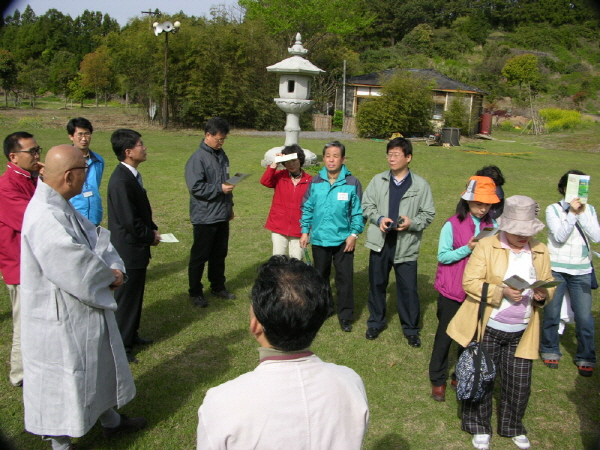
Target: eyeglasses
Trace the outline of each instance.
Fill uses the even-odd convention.
[[[221,144],[224,143],[227,138],[227,137],[222,138],[218,138],[214,135],[211,134],[211,135],[216,142]]]
[[[387,159],[398,159],[405,156],[403,153],[391,153],[387,154]]]
[[[74,135],[77,139],[88,138],[90,137],[92,133],[90,132],[79,132]]]
[[[22,150],[11,152],[12,153],[27,153],[31,155],[31,156],[40,155],[41,155],[43,149],[42,148],[38,146],[39,147],[32,148],[28,150]]]
[[[75,167],[71,168],[64,172],[66,172],[80,169],[84,170],[84,173],[87,173],[89,168],[90,167],[86,164],[85,166],[79,167]]]

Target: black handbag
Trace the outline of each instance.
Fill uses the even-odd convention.
[[[485,326],[483,322],[485,307],[487,303],[488,283],[484,283],[482,291],[479,313],[477,340],[470,343],[461,354],[456,365],[457,389],[457,400],[463,400],[478,401],[482,399],[488,390],[490,384],[493,383],[496,373],[496,368],[494,362],[483,347],[482,343],[483,333]]]

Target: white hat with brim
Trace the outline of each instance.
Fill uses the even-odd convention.
[[[520,236],[533,236],[543,229],[545,225],[537,218],[540,209],[538,203],[529,197],[518,195],[509,197],[505,201],[504,210],[501,216],[497,219],[498,227],[501,231]]]

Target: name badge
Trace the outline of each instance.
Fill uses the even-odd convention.
[[[339,192],[338,195],[337,199],[340,201],[348,201],[348,193],[346,192]]]
[[[85,191],[87,192],[83,192],[84,199],[85,198],[87,198],[93,196],[93,192],[91,191]]]

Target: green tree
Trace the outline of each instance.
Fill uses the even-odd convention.
[[[25,93],[29,94],[30,98],[30,104],[32,108],[35,108],[36,98],[46,88],[48,81],[48,71],[42,61],[31,59],[25,64],[20,64],[18,79],[18,83]]]
[[[0,49],[0,83],[5,95],[5,107],[8,107],[8,91],[17,84],[18,70],[16,62],[11,52],[5,49]]]
[[[534,87],[541,79],[541,75],[538,66],[538,57],[532,54],[529,53],[521,55],[515,56],[507,60],[501,72],[509,84],[513,84],[517,83],[521,88],[524,84],[529,87]]]
[[[81,80],[80,83],[83,88],[95,93],[95,104],[98,108],[98,101],[101,94],[108,94],[111,89],[114,85],[114,74],[111,68],[111,59],[106,46],[100,46],[95,52],[85,55],[80,65]]]
[[[392,133],[399,132],[403,134],[424,133],[431,129],[430,119],[433,106],[432,84],[427,83],[406,71],[400,71],[383,83],[381,96],[367,101],[360,106],[356,119],[358,133],[362,137],[388,138]]]
[[[72,53],[63,50],[56,53],[51,61],[49,69],[49,87],[55,94],[64,96],[66,109],[67,105],[69,94],[69,82],[77,76],[77,59]]]

